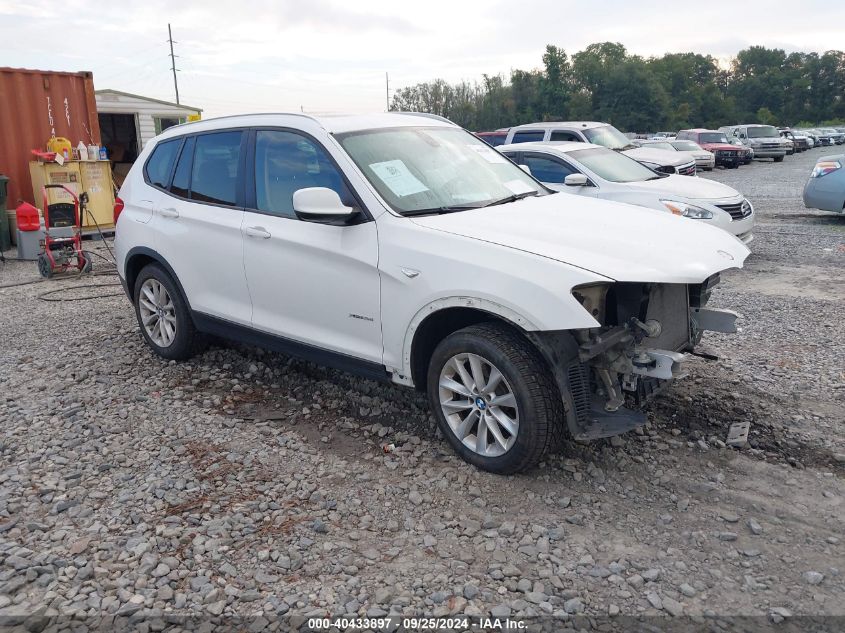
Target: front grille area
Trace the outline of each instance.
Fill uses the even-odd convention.
[[[738,155],[738,151],[724,150],[718,150],[716,153],[717,156],[722,157],[735,157]]]
[[[678,168],[677,173],[681,175],[692,176],[696,174],[696,167],[694,163],[689,165]]]
[[[762,143],[761,146],[764,149],[780,149],[781,145],[778,143]]]
[[[747,200],[744,200],[740,203],[721,205],[715,205],[719,208],[729,213],[733,221],[734,220],[741,220],[752,214],[752,208],[750,204]]]

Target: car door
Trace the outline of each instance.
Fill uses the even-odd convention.
[[[244,264],[253,306],[253,327],[258,330],[313,347],[381,364],[383,355],[380,312],[380,280],[378,270],[378,242],[376,224],[369,219],[345,178],[325,148],[316,140],[300,131],[284,129],[257,129],[252,131],[248,161],[247,206],[244,217]],[[294,191],[310,187],[326,187],[336,191],[345,205],[362,209],[355,222],[340,226],[299,220],[293,210],[292,199]]]
[[[250,324],[252,308],[243,268],[243,241],[241,231],[243,215],[243,159],[246,136],[242,130],[223,130],[184,137],[172,178],[167,187],[159,190],[152,202],[156,249],[174,271],[193,311],[246,325]]]

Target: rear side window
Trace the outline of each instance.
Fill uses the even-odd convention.
[[[575,134],[570,132],[562,131],[552,131],[550,139],[552,141],[566,141],[581,142],[581,139]]]
[[[182,139],[175,139],[157,144],[145,166],[145,173],[147,182],[154,186],[162,188],[167,188],[172,171],[177,152]]]
[[[515,132],[511,143],[517,143],[534,142],[543,141],[544,135],[544,130],[529,130],[527,131]]]
[[[189,137],[186,141],[180,154],[171,186],[169,191],[178,196],[187,198],[189,196],[192,160],[195,143],[195,137]]]
[[[255,139],[255,183],[256,205],[258,210],[280,216],[295,218],[292,199],[294,193],[302,188],[323,187],[334,190],[340,197],[344,205],[352,207],[358,206],[348,189],[340,173],[321,146],[306,137],[296,133],[278,130],[258,130]]]
[[[232,131],[200,135],[196,137],[190,185],[190,198],[197,201],[234,206],[237,202],[237,184],[242,132]]]

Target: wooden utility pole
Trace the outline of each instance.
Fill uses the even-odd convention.
[[[385,72],[386,90],[386,111],[388,112],[390,111],[389,94],[390,94],[389,87],[389,79],[388,72]]]
[[[177,70],[175,64],[175,58],[173,45],[174,43],[172,36],[171,26],[168,22],[168,34],[170,49],[171,62],[172,64],[171,69],[173,74],[173,78],[176,98],[176,103],[180,104],[177,76]]]

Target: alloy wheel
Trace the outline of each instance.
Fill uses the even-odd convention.
[[[519,412],[514,392],[499,369],[484,357],[471,353],[461,353],[450,358],[441,369],[439,381],[439,399],[443,414],[451,430],[464,445],[477,454],[487,457],[498,457],[507,452],[515,443],[519,427]]]
[[[162,283],[152,277],[143,282],[139,295],[139,310],[143,327],[151,340],[159,347],[169,347],[176,338],[177,328],[177,321],[175,307],[171,297]]]

